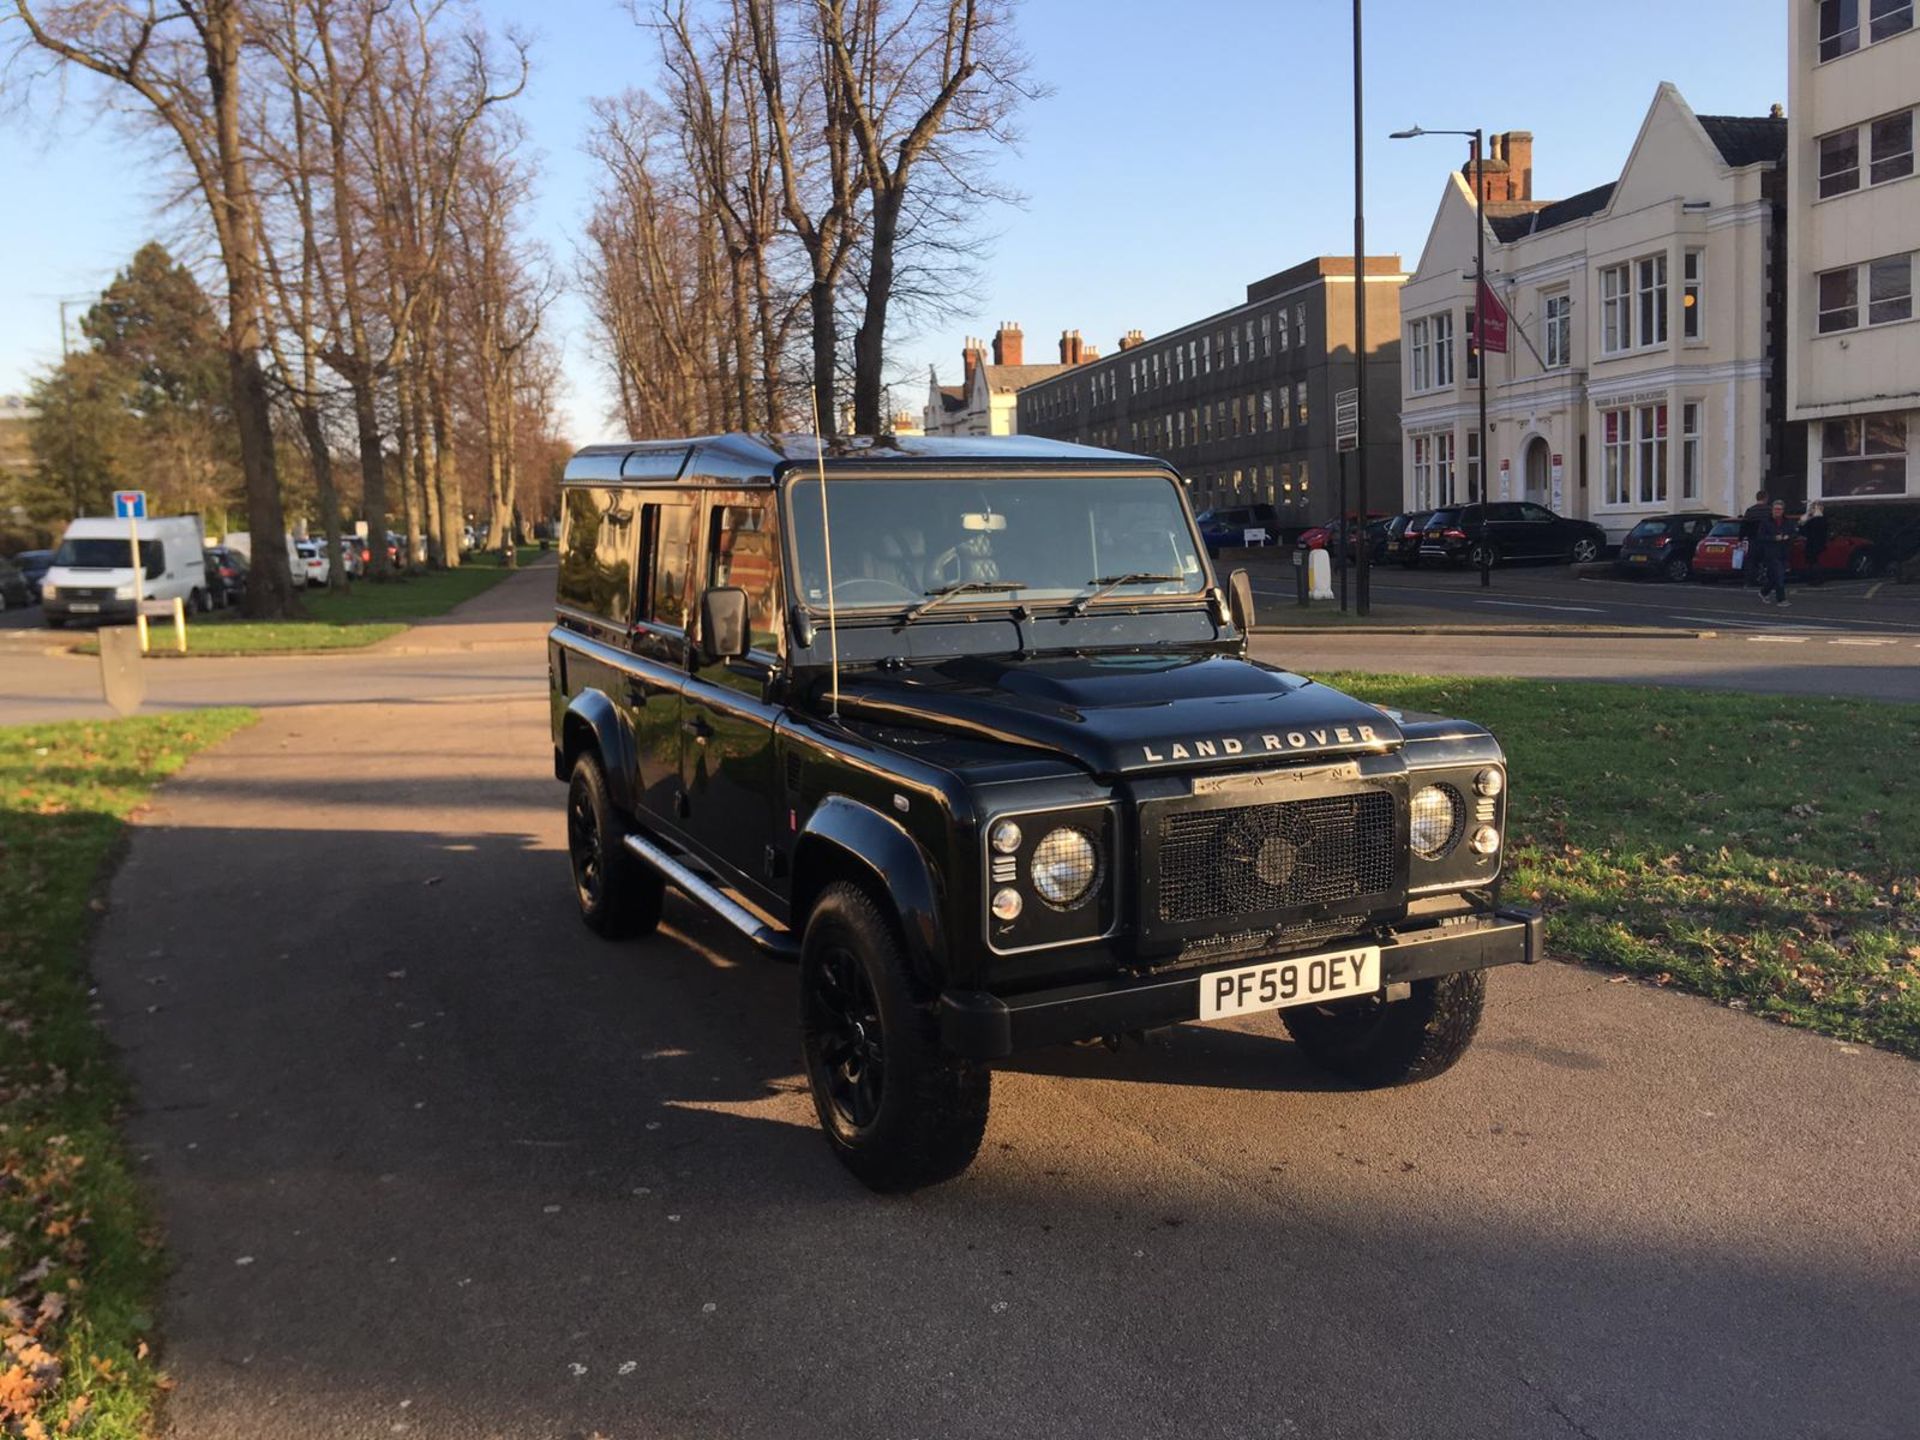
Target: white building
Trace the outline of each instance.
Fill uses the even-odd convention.
[[[1787,392],[1790,416],[1806,422],[1807,496],[1845,504],[1920,496],[1920,314],[1913,301],[1920,242],[1920,184],[1915,165],[1916,111],[1920,109],[1920,38],[1913,0],[1789,0],[1790,177]]]
[[[1096,348],[1084,345],[1078,331],[1062,332],[1059,364],[1024,364],[1023,333],[1017,324],[1002,323],[992,342],[991,364],[985,344],[969,337],[963,347],[963,377],[960,386],[942,386],[931,369],[923,423],[927,435],[1006,435],[1018,433],[1017,393],[1021,387],[1043,380],[1081,363],[1099,358]]]
[[[1660,85],[1617,180],[1553,203],[1532,197],[1532,136],[1522,131],[1489,137],[1486,253],[1488,279],[1510,316],[1508,352],[1488,357],[1488,432],[1493,474],[1486,498],[1532,501],[1601,524],[1615,541],[1649,515],[1709,510],[1737,514],[1783,464],[1779,359],[1785,342],[1777,294],[1786,130],[1784,118],[1696,116],[1672,84]],[[1475,204],[1468,175],[1451,173],[1417,269],[1401,294],[1404,494],[1410,510],[1480,497],[1477,360],[1469,342],[1474,304]]]

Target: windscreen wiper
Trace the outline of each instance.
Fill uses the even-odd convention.
[[[1085,614],[1090,605],[1122,586],[1132,584],[1185,582],[1186,575],[1144,572],[1129,572],[1121,575],[1094,578],[1088,583],[1098,588],[1076,598],[1069,607],[1069,614],[1077,617]]]
[[[924,593],[929,597],[913,607],[904,615],[904,623],[910,623],[953,597],[966,594],[1016,592],[1027,588],[1024,582],[976,580],[953,583]]]

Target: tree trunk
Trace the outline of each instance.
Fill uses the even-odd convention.
[[[457,568],[462,560],[461,542],[464,516],[454,468],[452,400],[443,364],[428,379],[434,443],[432,476],[441,522],[441,540],[443,563],[449,568]]]
[[[359,458],[364,490],[363,510],[367,525],[371,558],[370,572],[383,579],[391,573],[391,564],[387,558],[386,536],[387,532],[386,487],[381,434],[373,385],[363,372],[357,372],[350,384],[353,394]]]
[[[812,362],[815,414],[815,422],[824,437],[837,433],[836,397],[837,323],[835,312],[835,286],[830,280],[816,279],[809,288],[812,335]]]
[[[402,497],[405,528],[405,569],[412,570],[420,565],[422,533],[419,503],[412,477],[412,458],[415,441],[415,419],[403,361],[397,372],[395,388],[396,410],[395,454],[396,474]]]
[[[327,553],[330,558],[329,589],[335,593],[344,593],[348,588],[339,502],[332,471],[332,456],[317,407],[296,401],[295,407],[315,478],[318,504],[322,512]]]

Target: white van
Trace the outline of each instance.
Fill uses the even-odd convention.
[[[182,600],[191,612],[211,609],[201,524],[197,516],[151,518],[138,523],[141,562],[138,572],[130,565],[128,521],[114,518],[80,518],[71,522],[54,554],[43,584],[43,606],[48,627],[59,628],[69,621],[131,620],[141,599]]]

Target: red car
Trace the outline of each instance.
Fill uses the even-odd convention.
[[[1876,564],[1871,542],[1852,534],[1831,534],[1811,567],[1808,563],[1804,539],[1796,537],[1790,553],[1789,574],[1799,576],[1824,576],[1840,573],[1859,578],[1873,574]],[[1698,544],[1692,559],[1693,578],[1710,583],[1742,576],[1747,544],[1740,538],[1740,520],[1722,520]],[[1737,553],[1744,563],[1738,567],[1734,562]]]

